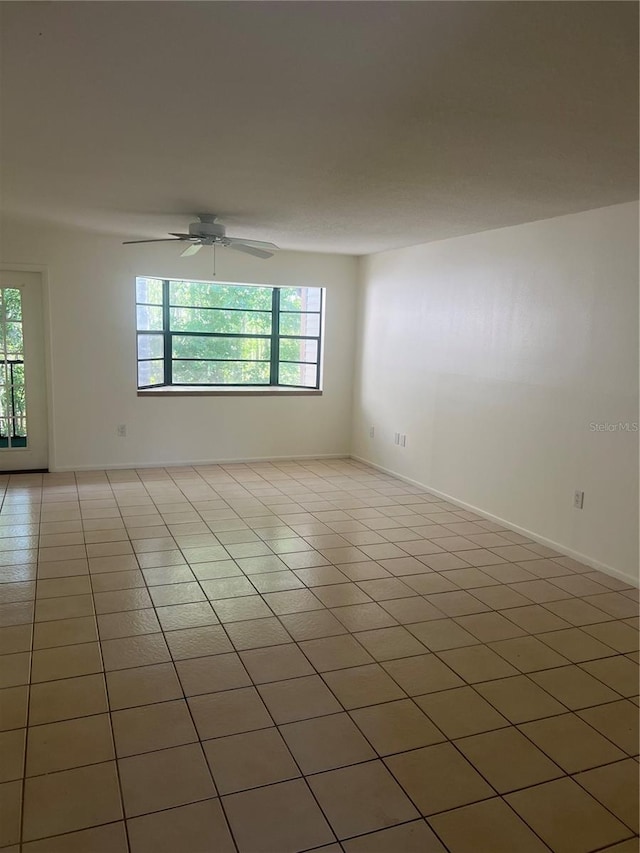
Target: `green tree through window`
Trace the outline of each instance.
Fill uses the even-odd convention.
[[[319,388],[323,292],[321,288],[283,287],[225,284],[139,277],[136,281],[138,348],[138,388],[178,385],[220,386],[280,386]]]

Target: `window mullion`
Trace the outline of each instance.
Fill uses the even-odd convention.
[[[170,327],[170,285],[169,280],[163,280],[163,330],[164,352],[164,385],[172,385],[172,345]]]
[[[271,385],[279,385],[279,322],[280,300],[280,292],[279,288],[273,288],[272,295],[272,323],[271,346],[270,384]]]
[[[316,356],[316,388],[320,389],[320,375],[322,356],[323,328],[324,306],[324,290],[320,290],[320,302],[319,321]]]

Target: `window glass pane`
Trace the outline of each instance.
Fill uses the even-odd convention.
[[[152,307],[140,304],[137,308],[137,327],[139,331],[152,330],[163,330],[163,312],[161,307]]]
[[[270,376],[270,366],[268,362],[230,362],[182,361],[178,360],[173,362],[173,384],[229,384],[233,385],[248,384],[269,384]]]
[[[238,308],[256,310],[271,310],[272,302],[272,289],[265,287],[209,284],[204,282],[170,281],[170,304],[177,306],[208,307],[213,308]]]
[[[164,354],[164,344],[163,335],[151,334],[140,334],[138,337],[138,359],[155,359],[162,358]]]
[[[239,311],[211,310],[196,308],[171,308],[171,330],[176,331],[209,332],[240,334],[271,334],[271,313],[262,312],[258,313]]]
[[[318,343],[316,340],[284,338],[280,340],[280,350],[279,348],[280,359],[284,361],[307,362],[317,363],[318,349]]]
[[[10,372],[10,380],[12,377],[13,383],[11,391],[11,400],[15,422],[15,434],[21,436],[26,436],[26,410],[24,368],[24,364],[12,364]]]
[[[6,313],[6,319],[10,321],[16,321],[21,322],[22,318],[21,307],[21,294],[19,289],[15,288],[6,288],[2,290],[3,297],[4,309]]]
[[[14,435],[19,437],[26,438],[26,422],[25,418],[17,418],[13,420],[14,431]]]
[[[321,288],[309,288],[301,287],[299,288],[280,288],[280,306],[281,310],[294,311],[319,311],[321,306]]]
[[[270,339],[258,338],[234,338],[173,335],[172,339],[173,353],[173,358],[182,358],[244,360],[270,360]]]
[[[280,335],[294,335],[319,336],[320,326],[320,315],[307,313],[280,313]]]
[[[279,368],[279,385],[291,385],[309,387],[316,387],[317,373],[317,365],[305,364],[280,363]]]
[[[162,280],[149,278],[138,277],[136,280],[136,301],[139,303],[161,305],[163,300],[163,295]]]
[[[138,386],[156,385],[164,383],[164,362],[161,360],[156,360],[152,361],[142,361],[138,363]]]
[[[10,356],[22,358],[23,345],[22,328],[22,324],[19,322],[7,322],[5,326],[5,343],[7,352]]]

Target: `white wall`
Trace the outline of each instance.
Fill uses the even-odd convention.
[[[638,421],[638,205],[627,204],[370,256],[361,261],[360,343],[354,409],[353,454],[521,527],[626,576],[638,577],[638,433],[590,431],[590,422]],[[583,511],[572,508],[573,492],[578,488],[586,492]],[[393,432],[407,433],[407,448],[393,445]],[[369,426],[375,426],[375,438],[369,438]]]
[[[212,279],[212,252],[202,251],[194,257],[181,259],[175,244],[122,247],[121,238],[56,228],[36,229],[30,223],[4,222],[1,233],[2,263],[45,265],[48,276],[53,416],[53,447],[50,451],[50,469],[56,470],[256,458],[348,454],[350,441],[356,292],[356,260],[351,257],[281,251],[266,262],[229,250],[217,251],[217,281],[327,287],[323,396],[267,397],[138,398],[136,389],[134,280],[136,275]],[[127,424],[127,438],[116,436],[116,424]]]

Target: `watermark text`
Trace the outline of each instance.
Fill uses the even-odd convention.
[[[591,432],[624,432],[637,433],[639,430],[639,422],[621,421],[615,422],[592,422],[588,425]]]

